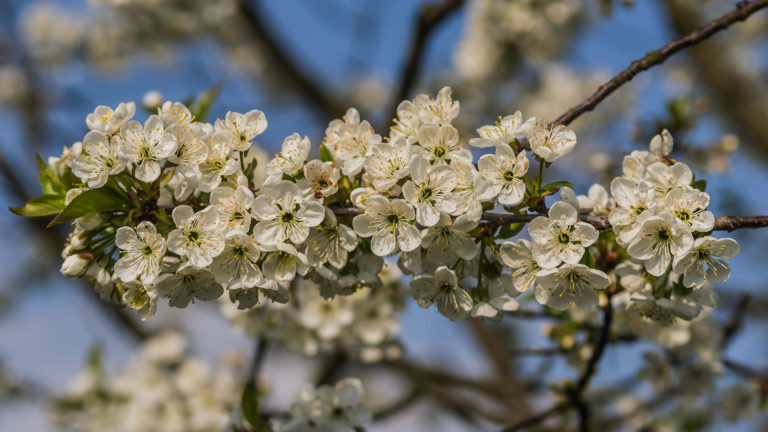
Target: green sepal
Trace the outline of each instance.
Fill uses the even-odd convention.
[[[522,229],[526,226],[526,223],[511,223],[502,225],[497,234],[496,237],[500,239],[507,239],[511,238],[520,233]]]

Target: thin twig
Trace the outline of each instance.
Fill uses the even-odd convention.
[[[697,44],[733,24],[744,20],[756,12],[768,6],[768,0],[756,0],[754,1],[743,1],[737,4],[736,8],[732,11],[719,18],[714,20],[683,37],[674,40],[659,49],[651,51],[641,58],[632,62],[626,69],[601,86],[586,100],[580,104],[573,107],[556,119],[552,124],[562,124],[567,125],[586,112],[591,111],[603,100],[620,87],[632,79],[641,72],[664,62],[670,57],[686,48]]]
[[[504,428],[501,432],[514,432],[523,430],[530,427],[538,425],[554,414],[564,411],[568,408],[568,404],[564,403],[554,405],[554,406],[542,412],[524,419],[513,425]]]
[[[724,215],[715,219],[714,231],[731,231],[743,228],[757,228],[768,227],[768,216],[749,216],[743,217]],[[483,212],[481,219],[492,224],[500,225],[512,223],[527,223],[540,216],[548,216],[545,214],[515,214],[491,212]],[[587,215],[578,215],[582,221],[592,224],[597,230],[604,230],[612,227],[607,217]],[[337,207],[332,207],[332,209],[337,216],[352,216],[363,214],[363,210],[357,208]]]
[[[420,12],[407,57],[400,75],[398,88],[393,94],[390,106],[384,113],[389,115],[382,120],[386,122],[395,117],[398,104],[407,98],[418,78],[419,72],[426,43],[433,30],[448,16],[462,6],[465,0],[445,0],[441,3],[424,5]]]

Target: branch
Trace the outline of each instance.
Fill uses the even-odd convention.
[[[699,28],[686,36],[674,40],[659,49],[651,51],[641,58],[632,62],[627,68],[597,89],[588,99],[559,116],[553,123],[567,125],[586,112],[591,111],[603,100],[620,87],[632,79],[641,72],[660,64],[676,53],[697,44],[736,23],[744,20],[754,13],[768,6],[768,0],[757,0],[753,1],[742,1],[737,4],[736,9],[721,17]]]
[[[568,404],[564,403],[560,403],[543,412],[524,419],[513,425],[504,428],[501,432],[514,432],[523,430],[541,423],[554,414],[564,411],[568,408]]]
[[[751,216],[743,217],[724,215],[715,219],[714,231],[732,231],[743,228],[757,228],[768,227],[768,216]],[[531,214],[515,214],[491,212],[483,212],[481,220],[498,225],[513,223],[527,223],[540,216],[548,217],[547,215],[535,213]],[[597,230],[604,230],[612,227],[607,217],[594,216],[590,215],[578,215],[582,221],[592,224]],[[354,216],[365,213],[359,208],[336,207],[332,207],[334,214],[338,216]]]
[[[422,62],[423,53],[426,43],[432,32],[445,18],[462,6],[465,0],[445,0],[439,4],[425,4],[420,12],[407,57],[399,78],[399,87],[393,94],[389,109],[384,113],[390,115],[382,120],[385,122],[395,117],[398,104],[407,98],[417,80]]]
[[[307,68],[298,64],[291,59],[277,40],[268,30],[266,23],[262,19],[262,15],[250,0],[239,0],[239,12],[246,22],[253,36],[262,43],[267,52],[269,61],[279,66],[285,74],[284,76],[294,83],[300,95],[304,98],[326,117],[329,119],[339,117],[346,110],[344,106],[323,91],[321,86],[312,80],[306,72]]]

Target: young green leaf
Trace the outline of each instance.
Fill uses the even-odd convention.
[[[322,161],[325,162],[333,161],[333,159],[332,155],[330,151],[326,146],[321,144],[320,147],[320,156]]]
[[[107,188],[100,188],[85,191],[74,198],[52,222],[48,225],[49,227],[85,216],[100,212],[120,210],[128,210],[131,204],[123,198]]]
[[[558,181],[546,185],[541,188],[542,191],[546,191],[561,187],[568,187],[572,189],[573,189],[573,184],[567,181]]]
[[[36,154],[37,164],[38,162],[39,180],[43,189],[43,193],[47,195],[63,195],[66,193],[66,189],[62,181],[59,177],[39,154]]]
[[[208,114],[213,103],[216,99],[220,91],[219,86],[217,85],[199,95],[196,100],[191,106],[190,109],[196,121],[202,122],[206,121]]]
[[[37,217],[53,215],[61,212],[65,207],[65,200],[63,196],[47,194],[34,198],[22,207],[10,207],[9,210],[18,215],[30,217]]]

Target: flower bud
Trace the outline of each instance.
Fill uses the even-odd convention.
[[[78,277],[84,274],[89,264],[89,260],[78,255],[70,255],[64,259],[64,261],[61,267],[60,271],[65,277],[72,278]]]

